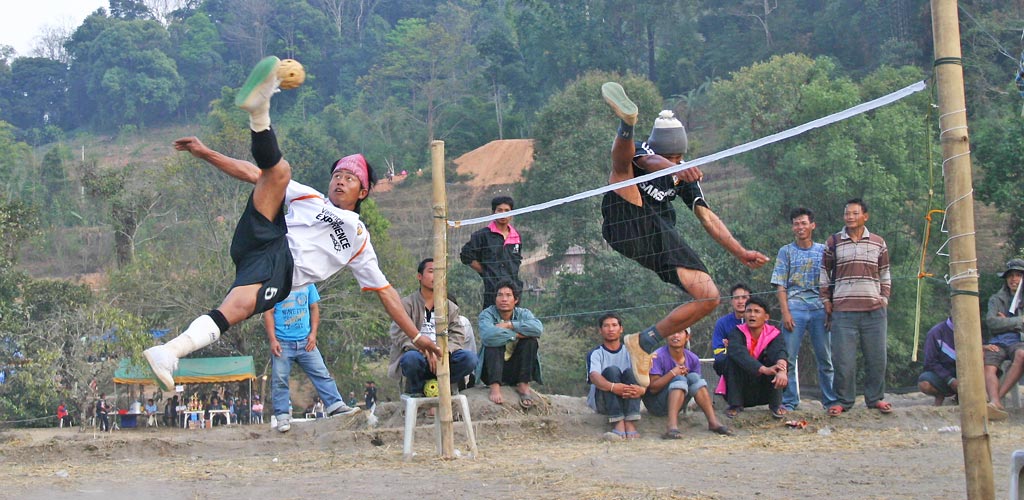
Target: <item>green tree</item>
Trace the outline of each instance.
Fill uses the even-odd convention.
[[[168,214],[160,210],[164,193],[154,188],[160,181],[155,172],[136,164],[129,164],[122,168],[102,168],[94,163],[89,163],[84,166],[82,173],[82,183],[91,196],[107,204],[109,208],[110,219],[113,224],[116,259],[119,266],[127,265],[134,260],[138,246],[144,241],[155,237],[153,233],[145,232],[148,228],[158,234],[167,227],[147,228],[147,222]]]
[[[942,187],[929,185],[929,150],[935,151],[928,120],[928,96],[920,93],[875,111],[736,157],[754,177],[735,204],[737,223],[730,226],[742,242],[770,253],[789,239],[764,228],[785,224],[789,209],[803,205],[815,211],[819,240],[842,227],[843,201],[857,197],[865,199],[870,209],[869,230],[883,236],[888,244],[892,266],[893,290],[889,311],[890,380],[909,384],[914,314],[915,283],[920,252],[921,218],[936,204],[930,193]],[[711,90],[713,120],[721,125],[722,148],[774,133],[896,90],[923,77],[916,68],[880,68],[858,83],[840,75],[831,59],[786,55],[736,71],[729,80],[716,81]],[[933,310],[924,312],[924,324],[933,324],[942,314]],[[765,268],[755,273],[756,281],[766,283],[771,269]],[[928,288],[925,303],[932,303],[935,291]]]
[[[0,206],[0,290],[0,369],[9,370],[8,382],[0,386],[0,420],[28,420],[21,425],[35,426],[52,424],[36,417],[50,414],[57,403],[65,399],[78,402],[78,407],[83,408],[89,392],[88,381],[94,379],[109,380],[115,358],[129,356],[140,357],[142,347],[151,341],[142,320],[110,306],[97,304],[91,291],[83,286],[57,280],[33,280],[15,265],[15,251],[38,230],[37,214],[23,204],[15,202]]]
[[[66,146],[58,144],[48,150],[43,159],[39,174],[43,193],[43,202],[54,213],[63,213],[62,207],[66,206],[65,199],[68,192],[68,183],[67,170],[72,160],[71,150]],[[59,219],[51,221],[58,224]]]
[[[387,36],[388,51],[383,54],[381,60],[360,83],[369,100],[367,105],[374,106],[387,102],[396,104],[403,112],[405,119],[423,127],[423,132],[417,132],[417,127],[410,127],[408,134],[410,145],[419,148],[437,138],[443,138],[446,132],[440,129],[445,113],[458,103],[461,97],[480,74],[473,62],[475,49],[442,24],[418,19],[404,19]]]
[[[83,120],[108,128],[130,123],[142,126],[147,122],[154,123],[172,116],[183,96],[184,85],[173,59],[166,54],[170,51],[170,40],[166,29],[156,21],[107,19],[98,13],[89,17],[68,42],[68,48],[73,57],[70,73],[73,82],[72,97],[77,104],[79,97],[95,105],[86,109],[92,114],[80,115]]]
[[[4,116],[14,125],[24,129],[31,128],[42,128],[49,124],[63,125],[68,111],[67,93],[68,81],[68,71],[66,65],[50,58],[16,58],[11,65],[11,77],[8,85],[3,86],[9,104],[4,110]]]
[[[204,12],[197,12],[182,21],[171,24],[168,28],[170,39],[176,50],[172,52],[181,79],[189,90],[189,98],[182,100],[181,105],[189,116],[200,116],[208,111],[209,102],[218,97],[222,86],[228,83],[226,77],[231,73],[225,72],[225,60],[222,55],[226,48],[209,16]]]
[[[33,176],[31,170],[33,163],[32,149],[26,144],[15,139],[13,127],[6,122],[0,121],[0,199],[8,202],[26,195],[28,187],[32,184]]]
[[[979,200],[994,206],[1009,217],[1007,229],[1010,240],[1009,248],[1013,250],[1024,248],[1024,187],[1024,172],[1021,171],[1020,162],[1024,155],[1024,125],[1019,116],[1009,115],[1001,119],[995,117],[977,122],[973,127],[978,131],[972,141],[975,145],[974,151],[978,166],[983,175],[976,178],[976,187]]]

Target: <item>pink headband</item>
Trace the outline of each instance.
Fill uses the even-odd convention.
[[[369,189],[369,178],[367,164],[365,158],[360,154],[354,154],[342,158],[337,161],[332,171],[332,175],[340,170],[344,170],[352,173],[360,180],[362,188]]]

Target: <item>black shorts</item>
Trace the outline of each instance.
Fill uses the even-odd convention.
[[[603,223],[602,232],[604,238],[614,250],[655,272],[661,280],[685,290],[678,277],[677,268],[685,268],[708,273],[707,269],[695,252],[682,239],[676,227],[649,207],[636,206],[623,199],[613,191],[605,194],[602,204]]]
[[[230,253],[236,267],[236,276],[231,288],[258,283],[263,285],[259,290],[254,315],[271,309],[290,294],[292,282],[293,262],[287,239],[287,227],[285,223],[283,201],[282,207],[274,221],[270,221],[254,208],[251,194],[245,209],[237,224],[230,248]]]

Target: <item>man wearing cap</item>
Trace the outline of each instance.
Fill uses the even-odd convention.
[[[326,279],[344,267],[350,268],[363,290],[375,291],[387,312],[419,349],[436,354],[441,353],[435,344],[422,336],[401,305],[400,297],[380,270],[367,230],[359,218],[359,207],[376,182],[373,170],[362,155],[345,156],[331,165],[332,175],[327,196],[291,179],[291,167],[278,148],[275,132],[270,125],[270,98],[279,89],[281,60],[271,55],[257,64],[236,97],[236,105],[250,114],[251,150],[255,163],[228,157],[209,148],[194,136],[174,141],[174,149],[187,152],[235,178],[255,185],[233,236],[230,252],[236,267],[235,281],[220,306],[194,320],[182,334],[165,344],[148,348],[144,354],[157,379],[167,389],[174,386],[172,374],[181,358],[216,341],[231,326],[255,314],[271,309],[292,291]]]
[[[1008,262],[1004,271],[998,275],[1005,281],[998,291],[990,297],[985,322],[991,336],[983,347],[985,385],[989,400],[989,418],[993,420],[1007,418],[1001,400],[1010,390],[1014,388],[1024,373],[1024,342],[1021,342],[1021,334],[1024,330],[1024,314],[1023,300],[1019,297],[1014,305],[1014,297],[1020,293],[1019,289],[1024,273],[1024,259],[1013,259]],[[1005,360],[1011,360],[1011,364],[1001,383],[999,377],[1001,366]]]
[[[606,193],[602,202],[602,235],[613,249],[656,273],[662,281],[678,287],[694,299],[678,306],[660,321],[638,333],[624,336],[623,342],[629,351],[634,374],[641,385],[647,386],[650,380],[651,354],[667,336],[687,328],[712,312],[719,303],[719,291],[698,255],[683,240],[676,228],[676,214],[671,202],[678,196],[691,209],[709,235],[721,246],[750,268],[757,268],[768,262],[768,258],[759,252],[747,249],[734,238],[726,226],[710,208],[700,187],[701,171],[694,167],[676,173],[622,188]],[[611,152],[612,166],[608,184],[631,180],[636,177],[666,169],[680,163],[687,148],[686,130],[670,110],[661,111],[646,142],[633,142],[634,128],[638,118],[638,108],[626,95],[620,84],[609,81],[602,86],[602,96],[621,121]]]

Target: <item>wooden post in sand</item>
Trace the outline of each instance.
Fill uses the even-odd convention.
[[[934,63],[940,111],[940,138],[942,149],[950,245],[950,276],[949,280],[957,357],[957,372],[967,496],[971,500],[994,499],[994,484],[990,443],[987,428],[986,395],[982,362],[981,330],[978,285],[978,265],[975,246],[973,200],[969,138],[963,80],[957,0],[931,0],[935,59]]]
[[[432,189],[434,257],[434,318],[437,335],[437,343],[442,352],[442,360],[438,363],[436,372],[439,391],[439,404],[438,415],[441,425],[442,458],[449,459],[454,458],[453,418],[448,345],[448,310],[446,273],[447,265],[447,209],[444,164],[444,142],[436,140],[431,142],[430,147],[432,166]]]

